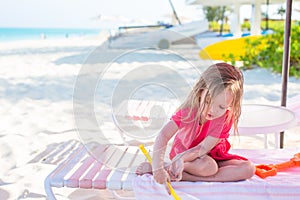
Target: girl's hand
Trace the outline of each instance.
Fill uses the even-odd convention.
[[[179,157],[181,156],[176,156],[172,161],[171,165],[169,169],[169,173],[171,178],[171,180],[178,181],[180,181],[182,179],[182,175],[184,168],[184,162],[182,158]]]
[[[167,182],[170,182],[170,177],[167,171],[163,168],[153,171],[153,176],[155,181],[161,184],[164,184],[168,193],[171,194],[170,190],[167,184]]]
[[[167,171],[163,168],[153,171],[153,176],[156,182],[161,183],[159,184],[164,184],[168,182],[170,182],[170,177]]]

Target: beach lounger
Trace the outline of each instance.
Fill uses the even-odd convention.
[[[62,187],[76,188],[95,189],[124,190],[132,190],[132,181],[135,176],[134,173],[134,166],[141,162],[145,161],[145,158],[139,153],[137,148],[125,146],[120,146],[96,144],[90,144],[88,148],[96,150],[93,153],[89,152],[85,146],[81,144],[69,155],[67,159],[58,166],[45,180],[45,189],[47,196],[47,198],[52,200],[56,198],[52,188],[53,187],[61,188]]]
[[[154,182],[151,175],[136,176],[134,172],[139,163],[145,161],[145,158],[137,147],[129,146],[106,146],[94,144],[96,150],[101,156],[96,158],[89,153],[82,144],[72,152],[68,158],[55,169],[45,180],[45,188],[48,199],[56,199],[51,187],[63,187],[93,189],[107,189],[113,191],[116,197],[120,198],[116,192],[119,190],[133,190],[137,199],[151,199],[155,198],[172,199],[166,192],[164,187]],[[300,199],[300,167],[296,167],[283,172],[279,172],[276,176],[268,177],[265,180],[255,176],[249,180],[229,183],[211,182],[174,182],[172,184],[178,195],[184,199],[189,199],[192,197],[198,199],[229,199]],[[262,149],[260,150],[233,150],[231,151],[247,157],[256,164],[273,164],[287,161],[296,153],[300,150],[274,149]]]
[[[52,187],[62,188],[63,187],[93,189],[106,189],[112,191],[116,198],[123,199],[118,195],[117,191],[124,190],[134,191],[136,199],[151,199],[155,198],[162,199],[173,199],[166,192],[164,187],[154,182],[151,175],[136,176],[134,172],[137,166],[146,159],[137,146],[106,145],[94,143],[85,145],[72,145],[76,147],[71,150],[69,156],[57,166],[55,170],[49,174],[45,180],[45,189],[48,199],[56,199]],[[183,199],[228,199],[232,200],[237,199],[300,199],[300,167],[295,167],[279,173],[275,176],[269,177],[262,179],[256,176],[248,180],[228,183],[212,182],[172,182],[172,185],[179,196]],[[232,153],[236,153],[248,158],[256,164],[274,164],[287,161],[295,154],[300,152],[300,149],[253,149],[249,150],[241,149],[232,149]],[[151,116],[147,106],[143,107],[140,101],[132,101],[129,107],[134,110],[140,110],[137,112],[128,112],[121,109],[117,114],[126,118],[141,121],[151,120]],[[300,110],[300,105],[299,96],[289,106],[294,106],[292,111]],[[151,155],[151,146],[146,146]],[[300,115],[297,115],[299,122]]]
[[[134,144],[137,146],[142,142],[147,144],[151,143],[153,144],[155,138],[154,134],[155,135],[167,121],[175,110],[179,105],[179,102],[175,100],[164,101],[142,100],[134,100],[125,101],[121,102],[120,104],[114,112],[113,117],[114,123],[121,133],[121,136],[123,140],[123,144],[128,145]],[[129,140],[135,137],[135,140]],[[132,136],[129,139],[128,135]]]
[[[126,137],[122,134],[124,146],[110,144],[106,145],[94,143],[84,145],[79,142],[69,141],[72,145],[68,145],[69,155],[64,161],[60,163],[54,171],[49,174],[45,180],[45,189],[48,199],[56,199],[52,187],[62,188],[63,187],[77,188],[94,189],[106,189],[114,191],[119,190],[128,190],[132,191],[132,181],[136,176],[134,172],[139,163],[147,160],[137,147],[140,143],[128,141]],[[115,111],[113,118],[117,128],[121,131],[126,131],[126,126],[130,126],[132,121],[138,123],[142,126],[150,126],[156,130],[158,124],[163,124],[179,104],[175,101],[149,101],[131,100],[127,102],[122,102]],[[49,154],[49,159],[46,157],[47,162],[57,164],[61,159],[61,155],[54,159]],[[59,146],[55,152],[59,154],[66,155],[62,150],[66,144]],[[35,161],[46,155],[42,154],[33,159]],[[148,143],[144,139],[139,142]],[[118,198],[117,192],[112,193]],[[133,143],[135,143],[135,146],[128,146]],[[157,125],[154,128],[151,124]]]

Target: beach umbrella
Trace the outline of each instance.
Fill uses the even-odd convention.
[[[287,0],[286,3],[286,17],[285,22],[284,41],[283,61],[282,64],[282,82],[281,101],[281,106],[286,106],[287,94],[287,85],[289,76],[290,60],[290,44],[291,24],[291,20],[292,4],[292,0]],[[283,148],[284,144],[284,132],[281,132],[280,135],[280,148]]]

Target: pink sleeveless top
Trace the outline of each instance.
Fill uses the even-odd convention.
[[[188,118],[189,109],[183,109],[175,113],[171,118],[177,125],[179,130],[177,131],[170,153],[170,159],[176,156],[176,155],[196,146],[202,142],[206,136],[210,136],[222,139],[220,141],[209,153],[210,156],[217,161],[232,160],[230,159],[248,160],[245,158],[237,155],[229,154],[228,152],[231,146],[227,139],[229,136],[229,132],[232,126],[233,122],[226,123],[226,118],[228,117],[229,111],[228,111],[222,116],[213,120],[209,120],[202,124],[195,120],[195,112],[192,112]]]

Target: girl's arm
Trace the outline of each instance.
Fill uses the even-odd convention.
[[[195,159],[207,154],[210,150],[216,146],[216,145],[220,140],[220,139],[215,137],[209,136],[207,136],[200,144],[182,153],[177,155],[173,160],[181,159],[185,162],[187,162],[195,160]]]
[[[200,144],[186,151],[176,155],[172,160],[171,166],[169,169],[169,171],[173,180],[177,180],[175,181],[181,180],[182,176],[182,173],[184,169],[184,163],[187,162],[195,160],[195,159],[207,154],[219,141],[219,138],[216,138],[211,136],[207,136]]]
[[[157,182],[162,184],[167,182],[169,178],[164,168],[164,159],[166,148],[167,145],[169,140],[174,136],[178,129],[177,125],[174,121],[170,120],[162,129],[159,134],[156,138],[154,145],[153,159],[152,167],[153,167],[152,171],[153,171],[154,178]]]

